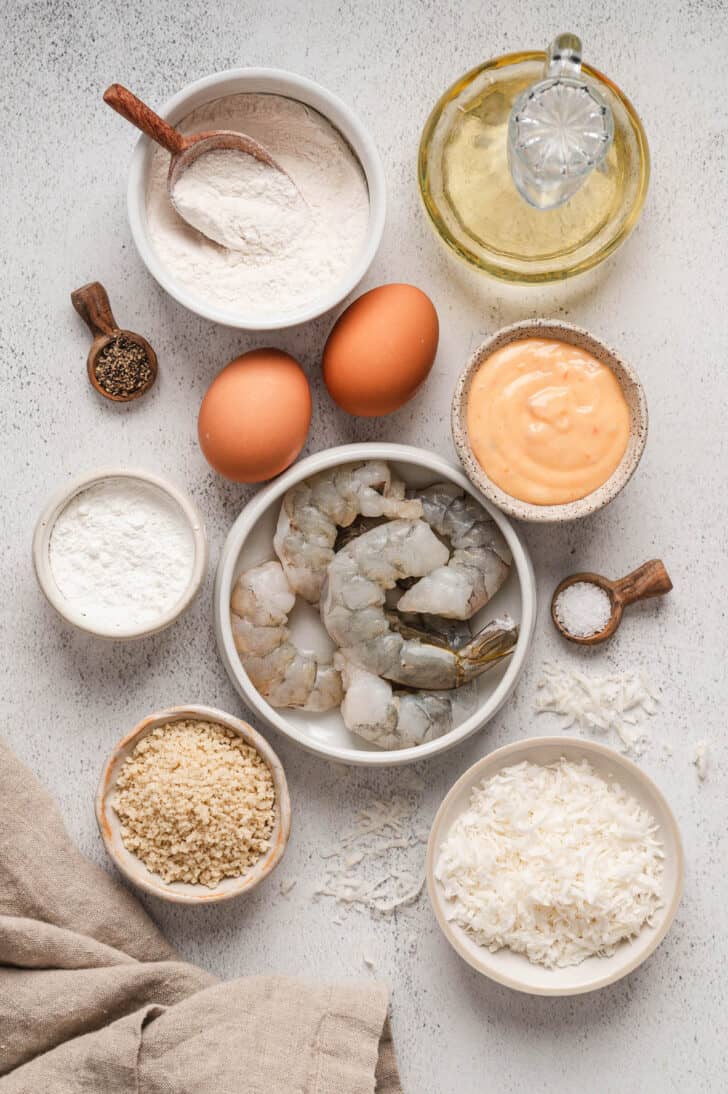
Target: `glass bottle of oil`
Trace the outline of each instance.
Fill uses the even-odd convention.
[[[566,277],[598,263],[629,233],[640,213],[649,179],[649,158],[646,140],[639,118],[622,92],[602,74],[584,64],[582,69],[610,114],[613,128],[601,162],[589,171],[571,196],[554,208],[538,208],[526,201],[515,185],[508,156],[509,124],[514,106],[529,88],[544,78],[545,52],[508,55],[482,65],[457,81],[441,98],[426,124],[421,143],[419,162],[420,187],[427,210],[442,238],[460,255],[487,272],[515,281],[542,281]]]

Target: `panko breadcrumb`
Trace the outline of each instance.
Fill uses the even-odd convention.
[[[228,727],[204,721],[182,720],[163,724],[144,737],[125,760],[115,784],[114,807],[120,821],[121,836],[124,846],[166,882],[200,883],[213,888],[225,877],[238,877],[246,873],[268,850],[276,816],[275,792],[272,774],[263,757]]]

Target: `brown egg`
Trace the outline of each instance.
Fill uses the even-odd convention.
[[[437,313],[430,299],[418,288],[405,284],[389,284],[371,290],[352,303],[338,319],[329,336],[323,353],[323,374],[328,390],[336,403],[351,414],[368,417],[388,414],[403,406],[415,393],[428,376],[436,355],[439,332]]]
[[[198,438],[204,455],[213,468],[226,478],[236,482],[260,482],[278,475],[295,460],[305,443],[311,419],[311,398],[308,380],[297,361],[278,349],[266,348],[246,353],[230,362],[212,382],[203,399],[198,418]]]

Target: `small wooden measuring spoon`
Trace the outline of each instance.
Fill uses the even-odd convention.
[[[132,331],[120,329],[112,313],[107,293],[100,281],[85,285],[71,293],[71,300],[75,309],[90,329],[93,336],[93,340],[87,359],[87,368],[89,380],[97,392],[109,400],[117,402],[127,402],[140,397],[152,386],[156,379],[158,370],[157,355],[148,342],[140,335]],[[127,341],[142,347],[146,355],[151,374],[145,384],[129,394],[112,394],[101,385],[96,375],[96,366],[100,355],[106,346],[123,337]]]
[[[666,594],[673,589],[672,582],[662,561],[655,559],[648,561],[626,576],[616,581],[612,581],[601,575],[591,572],[576,573],[566,578],[557,586],[551,601],[551,615],[554,624],[563,637],[575,643],[586,645],[595,645],[612,637],[620,625],[625,607],[638,601]],[[560,594],[569,587],[578,583],[592,584],[605,591],[610,598],[611,610],[609,621],[602,630],[588,636],[578,636],[569,632],[557,615],[556,605]]]
[[[200,156],[213,151],[226,150],[239,152],[250,156],[289,177],[264,146],[249,136],[226,130],[211,131],[185,136],[170,125],[130,91],[120,84],[112,84],[104,93],[103,100],[129,122],[168,151],[172,155],[167,180],[167,187],[170,200],[181,217],[187,219],[175,203],[174,188],[181,175]],[[191,226],[201,230],[196,224]]]

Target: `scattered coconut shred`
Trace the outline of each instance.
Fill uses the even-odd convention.
[[[644,726],[645,719],[656,714],[659,699],[654,689],[644,674],[635,671],[601,674],[590,674],[546,661],[542,669],[542,677],[537,686],[539,690],[535,703],[536,713],[551,713],[563,716],[566,720],[560,728],[565,729],[574,726],[579,729],[606,734],[615,733],[621,743],[622,751],[642,755],[650,742],[651,736]]]
[[[114,809],[119,817],[123,845],[165,882],[199,883],[214,888],[224,878],[245,875],[269,848],[276,817],[274,784],[270,769],[258,752],[227,727],[203,721],[181,720],[159,726],[141,740],[124,763],[115,783]]]
[[[697,775],[700,780],[704,781],[708,773],[709,761],[709,743],[706,739],[696,742],[692,762],[696,768]]]
[[[605,782],[586,761],[576,764],[562,759],[546,766],[525,762],[509,767],[472,789],[468,810],[456,820],[442,846],[435,872],[448,906],[447,918],[467,931],[478,943],[493,952],[506,947],[547,968],[573,966],[592,956],[611,957],[620,941],[633,939],[662,905],[663,850],[655,835],[658,828],[653,818],[615,782]]]
[[[321,856],[327,863],[325,878],[313,895],[332,898],[345,908],[380,916],[387,916],[417,901],[423,889],[425,878],[422,869],[422,856],[418,846],[427,842],[428,832],[416,826],[417,800],[403,794],[384,800],[376,799],[358,813],[354,825],[339,838],[335,848]]]

